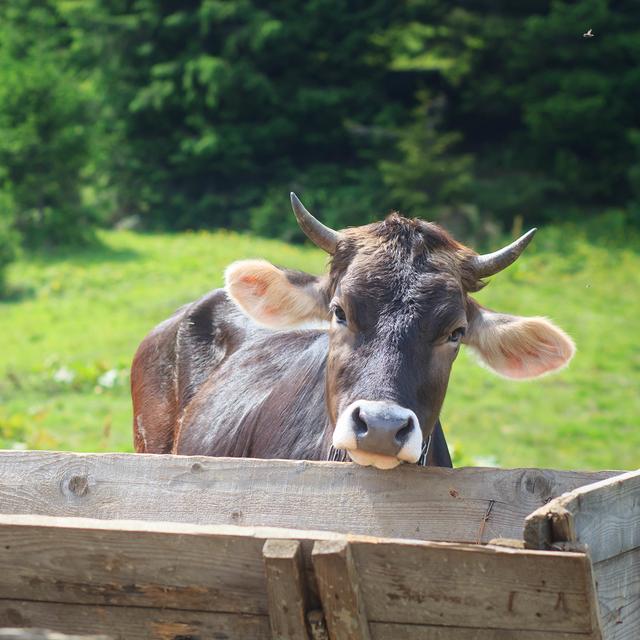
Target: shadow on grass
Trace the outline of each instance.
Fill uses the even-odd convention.
[[[0,295],[0,306],[24,301],[33,298],[37,291],[35,287],[31,286],[8,286]]]
[[[24,249],[23,256],[30,263],[42,268],[64,262],[77,266],[85,266],[103,263],[123,263],[137,260],[140,256],[139,252],[129,247],[119,248],[110,246],[97,237],[81,247],[73,245],[32,249]],[[22,302],[34,298],[39,288],[25,283],[18,284],[6,284],[0,292],[0,305]]]
[[[140,254],[132,248],[114,248],[97,239],[88,245],[80,246],[67,246],[27,251],[26,255],[31,262],[44,266],[64,261],[86,265],[107,262],[129,262],[138,259]]]

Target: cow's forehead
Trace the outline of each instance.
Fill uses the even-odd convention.
[[[456,241],[444,230],[436,225],[418,220],[410,220],[393,213],[385,221],[343,231],[336,254],[332,260],[331,271],[335,286],[340,284],[349,290],[372,289],[379,292],[391,287],[402,292],[410,291],[417,286],[422,290],[445,288],[450,291],[454,289],[476,290],[474,279],[470,278],[465,262],[473,252]]]
[[[465,314],[464,291],[458,275],[449,268],[446,261],[430,260],[415,260],[408,256],[397,257],[380,248],[373,253],[355,255],[351,263],[338,284],[336,291],[340,303],[350,310],[350,314],[361,327],[375,326],[392,340],[393,336],[404,335],[413,327],[422,326],[433,337],[447,329],[448,325],[460,319]]]
[[[394,264],[388,265],[384,259],[379,261],[357,256],[338,283],[337,291],[342,298],[349,297],[357,300],[362,303],[369,303],[381,308],[387,306],[397,310],[422,307],[424,311],[442,305],[462,307],[465,293],[458,274],[438,264],[422,265],[409,264],[401,265]]]
[[[420,248],[380,242],[377,246],[367,245],[355,252],[341,275],[341,287],[351,291],[372,288],[377,290],[390,288],[400,292],[427,292],[439,289],[459,290],[461,286],[461,271],[459,263],[455,256],[443,250],[425,251]]]

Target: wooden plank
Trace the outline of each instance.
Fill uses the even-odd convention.
[[[606,640],[637,640],[640,636],[640,547],[595,564],[594,569],[603,635]]]
[[[596,604],[590,560],[585,554],[520,550],[501,547],[484,547],[439,543],[428,543],[351,541],[351,547],[366,608],[371,622],[405,624],[573,633],[600,639],[596,615]]]
[[[265,543],[263,549],[263,554],[265,565],[270,623],[273,640],[309,640],[306,619],[307,603],[305,577],[300,542],[296,540],[268,539]]]
[[[561,542],[575,542],[587,545],[593,562],[599,562],[636,548],[640,547],[640,470],[623,474],[578,488],[553,500],[527,517],[524,534],[525,542],[529,548],[548,548],[550,544]]]
[[[104,635],[84,635],[80,636],[63,634],[58,632],[41,629],[32,629],[6,628],[0,630],[0,640],[113,640],[109,637]]]
[[[52,602],[36,602],[20,600],[0,600],[0,626],[36,626],[58,631],[79,634],[92,634],[108,632],[114,640],[210,640],[214,639],[235,640],[270,640],[268,617],[254,615],[154,609],[132,607],[67,604]]]
[[[442,541],[485,542],[497,537],[520,538],[525,516],[558,495],[595,480],[611,477],[615,472],[579,472],[532,469],[505,470],[473,468],[451,470],[403,465],[390,473],[346,463],[260,460],[136,454],[89,454],[0,451],[0,509],[6,513],[25,513],[112,519],[156,520],[205,524],[228,524],[328,530],[355,534]]]
[[[267,615],[268,611],[262,549],[267,538],[285,537],[311,540],[333,536],[328,533],[226,526],[211,526],[125,521],[107,521],[39,516],[1,515],[0,523],[0,598],[110,605],[155,607]]]
[[[317,541],[313,547],[312,558],[330,640],[370,640],[368,621],[349,544],[346,540],[337,541]]]
[[[586,640],[592,636],[589,635],[560,632],[502,629],[452,627],[379,623],[370,623],[372,640],[507,640]]]

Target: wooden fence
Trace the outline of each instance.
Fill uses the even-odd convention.
[[[209,640],[235,639],[466,640],[628,640],[640,638],[640,473],[585,473],[532,469],[429,469],[406,466],[387,472],[344,464],[119,454],[81,454],[38,452],[0,452],[0,626],[45,628],[71,634],[104,634],[114,639]]]

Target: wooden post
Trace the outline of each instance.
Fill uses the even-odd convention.
[[[357,573],[349,544],[346,540],[316,541],[312,553],[312,559],[329,634],[331,640],[370,640],[368,621],[357,579]]]
[[[309,640],[309,635],[306,623],[306,612],[307,606],[306,587],[302,563],[301,546],[299,540],[269,539],[264,543],[263,552],[267,582],[267,595],[268,599],[270,624],[273,640]]]
[[[640,573],[640,469],[578,488],[551,501],[528,516],[525,521],[524,538],[527,547],[536,549],[561,548],[586,549],[592,561],[599,604],[599,622],[605,640],[625,640],[638,637],[640,628],[640,582],[637,577]]]

